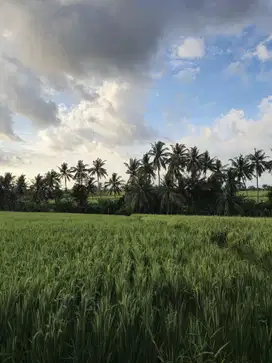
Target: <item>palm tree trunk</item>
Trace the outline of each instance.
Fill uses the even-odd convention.
[[[158,167],[158,186],[160,186],[160,171]]]
[[[258,173],[256,173],[256,177],[257,191],[257,203],[259,203],[259,180]]]
[[[67,193],[67,178],[65,176],[65,189]]]
[[[99,181],[99,177],[97,174],[97,178],[98,192],[100,199],[101,197],[101,193]]]

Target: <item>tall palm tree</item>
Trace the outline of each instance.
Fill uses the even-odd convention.
[[[50,199],[54,198],[55,191],[59,189],[60,185],[60,176],[56,171],[52,169],[52,170],[47,172],[45,176],[45,180],[48,191],[48,196]]]
[[[215,158],[211,158],[209,151],[206,150],[202,155],[201,162],[202,171],[203,171],[205,179],[208,171],[213,171],[214,169],[214,165],[216,160]]]
[[[236,172],[238,181],[244,185],[242,186],[246,189],[246,180],[252,180],[252,179],[254,175],[254,169],[252,164],[249,158],[249,156],[243,156],[241,153],[238,157],[232,158],[228,160],[231,162],[231,165],[235,172]]]
[[[166,167],[167,160],[168,156],[168,149],[169,148],[165,147],[165,143],[161,141],[159,141],[152,144],[151,145],[151,151],[150,149],[149,154],[153,159],[153,164],[154,168],[157,172],[158,178],[158,184],[160,187],[160,172],[162,168],[165,169]]]
[[[211,177],[210,177],[212,181],[215,181],[221,183],[223,182],[225,173],[226,173],[228,167],[227,163],[226,165],[223,165],[220,159],[216,159],[213,167],[213,171]]]
[[[74,175],[74,179],[79,185],[83,185],[84,180],[87,178],[88,174],[88,168],[87,170],[88,165],[83,162],[83,160],[79,160],[76,166],[71,168],[71,171]]]
[[[196,147],[191,147],[188,151],[187,155],[186,156],[186,162],[187,172],[189,172],[191,173],[191,177],[194,178],[202,171],[202,164],[203,154],[200,153],[199,149],[195,146]]]
[[[270,162],[266,160],[268,159],[268,157],[262,149],[257,150],[255,147],[254,152],[248,156],[249,160],[250,160],[252,167],[254,171],[254,175],[256,179],[257,195],[257,203],[259,203],[259,179],[266,170],[269,170],[270,166]]]
[[[65,185],[65,189],[67,192],[67,181],[71,181],[69,180],[73,178],[73,175],[71,170],[68,166],[68,163],[64,162],[63,162],[60,167],[58,167],[61,179],[64,179]]]
[[[30,189],[32,193],[33,197],[36,201],[36,202],[40,202],[45,199],[46,199],[46,179],[40,174],[38,174],[34,179],[31,184]]]
[[[109,195],[114,194],[114,196],[119,195],[122,191],[124,183],[123,178],[122,180],[121,176],[118,176],[117,173],[113,173],[110,179],[105,183],[105,187],[107,191],[111,194]]]
[[[187,150],[186,146],[182,144],[176,143],[175,145],[171,145],[171,150],[168,154],[167,164],[168,166],[168,171],[167,173],[169,177],[173,178],[173,180],[178,180],[180,177],[184,169],[187,155]]]
[[[151,161],[150,160],[150,155],[147,153],[145,153],[140,161],[141,165],[139,168],[140,173],[145,177],[147,178],[150,183],[152,178],[153,180],[155,177],[155,173],[153,165]]]
[[[89,169],[90,175],[96,175],[97,179],[97,185],[99,194],[100,192],[100,182],[99,182],[102,177],[106,177],[108,175],[106,169],[104,168],[106,161],[104,161],[100,158],[97,158],[97,159],[93,161],[93,167]]]
[[[19,176],[16,181],[16,194],[20,197],[24,196],[26,193],[27,189],[27,185],[26,178],[24,174],[23,174]]]
[[[180,206],[185,200],[185,199],[182,194],[178,191],[177,187],[171,176],[167,175],[165,175],[161,184],[159,188],[158,189],[158,195],[160,199],[161,203],[161,209],[167,208],[166,209],[167,214],[171,213],[172,215],[172,207],[175,206]]]
[[[134,212],[140,212],[138,213],[152,211],[153,203],[153,189],[151,183],[147,179],[140,175],[135,178],[131,183],[127,184],[127,189],[125,197],[125,202],[128,207]]]
[[[225,172],[224,177],[224,184],[222,192],[219,194],[218,203],[218,211],[221,215],[222,211],[224,215],[232,215],[235,210],[239,212],[242,216],[243,210],[241,206],[241,198],[237,196],[238,186],[239,188],[240,183],[238,179],[238,175],[235,169],[231,168],[230,168]]]
[[[126,174],[130,175],[129,176],[129,178],[128,182],[133,182],[136,178],[137,177],[140,170],[141,164],[140,160],[139,160],[135,158],[130,158],[128,163],[126,162],[123,164],[125,165],[127,169]]]
[[[95,194],[95,193],[97,190],[97,188],[95,184],[95,178],[94,178],[91,176],[90,176],[86,178],[86,183],[85,185],[89,194]]]

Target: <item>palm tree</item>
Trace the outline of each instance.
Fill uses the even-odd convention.
[[[64,179],[65,185],[65,189],[67,192],[67,181],[71,181],[69,180],[73,178],[73,175],[71,170],[68,166],[68,163],[64,162],[63,162],[60,167],[58,167],[60,174],[60,178],[63,179]]]
[[[220,159],[216,159],[214,164],[213,166],[213,170],[212,174],[210,178],[213,182],[214,181],[221,183],[223,182],[225,173],[226,173],[228,166],[229,165],[223,165]]]
[[[167,175],[165,175],[160,187],[158,189],[158,195],[161,201],[161,209],[163,209],[166,207],[167,214],[171,213],[172,215],[172,207],[175,206],[180,206],[185,199],[181,193],[179,193],[176,185],[171,176]]]
[[[21,197],[25,195],[27,190],[27,185],[26,178],[24,174],[23,174],[19,176],[16,181],[16,192],[19,197]]]
[[[128,163],[125,162],[124,164],[127,168],[126,174],[130,175],[129,176],[129,180],[128,181],[129,183],[134,181],[138,175],[139,171],[140,171],[141,163],[138,159],[134,158],[130,158]]]
[[[149,151],[149,155],[154,158],[152,162],[154,167],[154,170],[156,170],[158,175],[158,184],[160,187],[160,172],[161,168],[165,169],[166,167],[167,160],[168,154],[168,149],[169,148],[165,147],[165,143],[161,141],[159,141],[152,144],[151,145],[151,150]]]
[[[142,158],[140,162],[141,164],[139,171],[143,176],[147,178],[150,183],[152,181],[150,180],[155,178],[155,172],[151,161],[150,160],[150,155],[147,153],[145,153]]]
[[[201,162],[201,166],[204,174],[205,179],[208,171],[212,171],[214,170],[215,158],[211,158],[211,157],[208,151],[206,150],[202,155]]]
[[[100,182],[99,184],[100,178],[105,177],[108,175],[106,169],[104,168],[106,161],[104,161],[100,158],[97,158],[97,159],[93,161],[93,167],[89,169],[90,175],[96,175],[97,179],[97,185],[99,194],[100,192]]]
[[[266,170],[269,170],[270,166],[270,162],[266,160],[268,157],[262,149],[256,150],[256,148],[255,147],[254,152],[254,153],[249,155],[248,157],[250,161],[255,174],[257,191],[257,203],[259,203],[259,179]]]
[[[117,173],[113,173],[111,177],[108,182],[105,183],[105,187],[107,191],[111,194],[109,195],[114,194],[114,196],[119,195],[122,191],[124,183],[123,178],[122,180],[121,176],[118,176]]]
[[[71,171],[74,175],[74,179],[79,185],[83,185],[84,180],[87,178],[88,173],[87,164],[84,164],[83,160],[79,160],[76,166],[71,168]]]
[[[191,147],[188,151],[187,155],[186,156],[186,162],[187,172],[189,172],[191,173],[191,177],[194,178],[202,171],[202,166],[203,154],[200,154],[200,153],[199,149],[195,146],[196,147]]]
[[[129,209],[135,212],[140,212],[138,213],[152,211],[153,203],[153,189],[151,183],[147,179],[140,175],[134,179],[131,183],[127,184],[127,189],[125,197],[125,202]]]
[[[97,190],[97,188],[95,184],[95,178],[94,178],[90,176],[91,177],[87,177],[86,181],[86,185],[85,185],[89,194],[95,194],[95,193]]]
[[[46,199],[46,181],[44,177],[40,174],[38,174],[34,179],[30,188],[31,191],[34,198],[36,202],[40,202],[45,199]]]
[[[167,173],[169,177],[173,178],[173,180],[178,180],[180,177],[184,169],[187,154],[187,150],[186,146],[182,144],[176,143],[175,145],[171,145],[171,152],[169,152],[167,161],[168,167],[168,171]]]
[[[55,170],[51,170],[46,173],[45,178],[46,186],[48,190],[48,195],[49,199],[53,199],[55,194],[55,190],[59,190],[60,184],[60,176]]]
[[[230,168],[225,172],[224,177],[224,186],[222,191],[219,195],[218,202],[218,211],[221,215],[222,211],[224,215],[231,215],[235,209],[237,211],[242,215],[243,214],[243,210],[241,206],[241,197],[237,196],[237,193],[240,183],[238,179],[238,175],[235,169],[231,168]]]
[[[245,156],[245,158],[241,153],[239,156],[229,160],[231,163],[232,167],[236,173],[238,181],[244,185],[242,186],[246,189],[246,180],[252,180],[252,178],[254,174],[254,169],[249,158],[249,156]]]

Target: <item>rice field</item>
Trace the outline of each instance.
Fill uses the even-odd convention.
[[[0,255],[0,362],[27,362],[52,363],[56,362],[101,363],[168,363],[172,362],[197,363],[267,363],[272,362],[272,220],[266,219],[146,216],[135,215],[130,217],[110,216],[15,213],[0,213],[1,242]]]

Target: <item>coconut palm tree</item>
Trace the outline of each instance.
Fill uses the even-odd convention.
[[[64,162],[63,162],[60,167],[58,167],[60,175],[60,178],[64,180],[65,185],[65,189],[67,192],[67,181],[71,181],[69,180],[73,178],[73,175],[71,170],[68,166],[68,163]]]
[[[45,176],[46,188],[47,186],[48,192],[48,197],[49,199],[53,199],[55,194],[55,191],[60,189],[60,176],[56,171],[52,169],[52,170],[47,172]]]
[[[138,174],[140,170],[141,164],[140,160],[139,160],[135,158],[130,158],[128,163],[125,162],[124,165],[125,165],[127,169],[126,174],[130,175],[129,176],[129,180],[128,181],[129,183],[134,181],[138,175]]]
[[[97,159],[93,161],[93,167],[89,169],[90,176],[91,175],[96,175],[97,179],[97,185],[99,194],[100,192],[100,182],[99,182],[102,177],[106,177],[108,175],[106,170],[104,167],[106,162],[104,159],[104,162],[101,158],[97,158]]]
[[[147,179],[140,175],[135,178],[131,183],[127,184],[127,189],[125,197],[125,202],[129,209],[135,212],[148,212],[152,211],[153,203],[153,190],[152,185]]]
[[[254,152],[248,156],[249,159],[254,172],[254,175],[256,179],[257,195],[257,203],[259,203],[259,179],[265,171],[269,170],[270,166],[270,162],[266,160],[269,158],[268,157],[262,149],[257,150],[255,147]]]
[[[34,199],[36,202],[40,202],[46,199],[46,179],[40,174],[38,174],[34,179],[31,184],[30,189]]]
[[[205,179],[207,174],[208,171],[212,171],[214,170],[214,166],[216,159],[211,157],[209,153],[210,152],[206,150],[202,155],[201,160],[201,164],[202,170],[204,174]]]
[[[229,168],[224,175],[224,184],[223,189],[219,195],[217,211],[221,214],[223,212],[224,215],[231,215],[236,209],[242,216],[243,210],[241,206],[241,197],[237,196],[237,193],[240,183],[238,179],[238,175],[235,169]]]
[[[105,184],[105,188],[109,193],[110,195],[114,194],[114,196],[119,195],[120,195],[123,189],[124,184],[124,180],[120,177],[122,176],[118,176],[117,173],[113,173],[110,179]]]
[[[194,178],[202,171],[202,166],[203,154],[200,153],[199,149],[195,146],[196,147],[191,147],[188,151],[185,161],[186,163],[187,172],[191,173],[191,177]]]
[[[25,195],[27,190],[27,187],[26,176],[23,174],[19,176],[16,181],[16,192],[17,196],[21,197]]]
[[[79,185],[83,185],[84,180],[87,178],[88,174],[88,168],[87,170],[88,165],[83,162],[83,160],[79,160],[76,166],[71,168],[71,173],[75,174],[74,175],[73,177]]]
[[[167,160],[168,156],[168,149],[169,148],[165,147],[165,143],[161,141],[159,141],[152,144],[151,145],[151,151],[150,149],[149,154],[153,159],[152,163],[153,163],[154,168],[157,172],[158,178],[158,184],[160,187],[160,172],[162,168],[165,169],[166,167]]]
[[[228,159],[230,160],[232,169],[236,172],[238,181],[244,185],[242,186],[246,189],[246,180],[252,180],[252,179],[254,175],[254,169],[252,164],[249,158],[249,156],[243,156],[241,153],[239,156],[231,159]]]
[[[95,184],[95,178],[91,176],[90,176],[86,178],[86,183],[85,185],[89,194],[95,194],[95,193],[97,190],[97,186]]]
[[[161,203],[161,207],[162,211],[165,207],[166,209],[167,214],[171,213],[172,215],[172,208],[176,206],[180,206],[185,200],[185,199],[182,194],[178,192],[177,186],[170,175],[165,175],[161,184],[159,188],[158,189],[158,195],[160,199]]]
[[[147,153],[145,153],[142,158],[140,162],[139,172],[145,177],[147,178],[150,183],[151,181],[151,180],[155,178],[156,175],[154,169],[152,162],[150,160],[150,155]]]
[[[171,150],[168,154],[167,164],[168,166],[168,170],[167,175],[172,178],[176,181],[179,179],[184,169],[187,155],[187,150],[186,146],[182,144],[176,143],[175,145],[171,145]]]
[[[216,159],[213,166],[213,170],[212,174],[210,178],[213,182],[214,181],[221,183],[223,182],[225,174],[228,168],[228,165],[223,165],[220,159]]]

